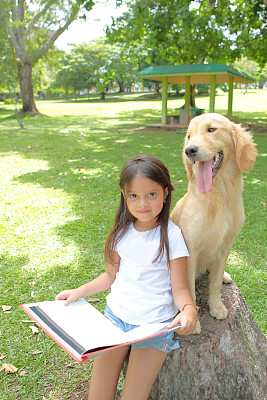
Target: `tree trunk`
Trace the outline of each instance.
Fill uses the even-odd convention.
[[[124,93],[125,91],[124,85],[124,81],[120,81],[118,82],[119,86],[119,93]]]
[[[195,91],[196,85],[194,84],[195,85],[190,85],[190,105],[192,108],[196,108],[195,99]]]
[[[23,107],[21,111],[24,112],[28,112],[34,114],[38,114],[38,111],[35,102],[33,90],[32,79],[32,66],[31,64],[27,62],[23,64],[19,62],[18,65],[18,73],[20,85],[20,89]]]
[[[206,275],[197,280],[197,302],[201,309],[200,319],[202,330],[200,335],[195,335],[179,337],[181,348],[169,354],[151,390],[149,400],[194,400],[198,399],[223,400],[267,400],[266,385],[266,367],[267,343],[266,338],[254,319],[234,282],[228,285],[223,285],[222,292],[223,301],[228,310],[228,317],[224,320],[216,320],[210,316],[207,302],[208,292],[208,277]]]
[[[195,85],[190,85],[190,108],[198,108],[196,107],[195,98],[195,91],[196,85],[194,84]],[[179,108],[183,109],[185,108],[185,103],[182,107]]]
[[[161,93],[160,92],[160,83],[159,82],[155,82],[155,89],[157,94]]]

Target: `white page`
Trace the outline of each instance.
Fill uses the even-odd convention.
[[[47,301],[39,303],[35,303],[27,305],[28,307],[35,306],[39,307],[58,325],[69,335],[77,341],[82,346],[87,349],[104,346],[123,341],[123,332],[109,321],[108,321],[106,317],[86,301],[81,299],[66,306],[64,304],[65,301],[58,300],[52,301]],[[108,344],[102,343],[108,341]],[[40,324],[44,324],[41,320]]]
[[[96,348],[115,345],[129,342],[141,339],[157,333],[169,325],[160,323],[143,325],[129,332],[125,333],[115,326],[102,314],[86,301],[83,299],[76,301],[67,306],[63,305],[65,301],[48,301],[24,305],[28,309],[32,306],[38,306],[58,325],[69,335],[82,346],[87,350]],[[54,331],[49,328],[47,329],[51,334]],[[62,342],[55,333],[55,336],[57,340]],[[72,349],[67,344],[65,348]],[[44,325],[43,321],[39,321],[41,325]]]

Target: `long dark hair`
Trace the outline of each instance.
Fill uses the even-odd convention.
[[[168,188],[168,193],[158,218],[160,229],[160,243],[158,253],[153,261],[161,260],[165,251],[169,264],[169,252],[168,229],[168,224],[171,201],[171,194],[174,189],[171,183],[170,176],[167,168],[161,161],[154,157],[142,154],[126,162],[121,171],[119,184],[121,189],[121,194],[120,203],[115,218],[114,225],[107,239],[105,249],[105,257],[107,262],[113,262],[113,257],[112,256],[117,244],[127,230],[131,222],[133,222],[137,219],[129,212],[126,201],[126,194],[127,188],[133,178],[139,174],[156,182],[161,186],[164,191]]]

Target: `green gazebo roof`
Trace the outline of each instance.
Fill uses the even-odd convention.
[[[228,83],[230,76],[233,77],[233,81],[237,83],[249,83],[255,80],[245,73],[241,72],[234,68],[221,63],[214,63],[212,64],[199,64],[177,65],[155,66],[151,66],[137,73],[138,76],[155,81],[162,81],[162,77],[168,77],[168,83],[185,84],[186,80],[186,76],[190,76],[190,84],[206,83],[210,84],[210,78],[212,75],[216,75],[216,83]]]

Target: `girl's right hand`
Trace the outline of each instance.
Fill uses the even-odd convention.
[[[65,290],[59,293],[55,298],[55,300],[66,300],[64,304],[66,306],[70,304],[72,302],[76,301],[81,297],[78,289],[71,289],[69,290]]]

